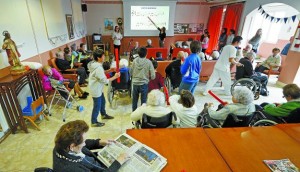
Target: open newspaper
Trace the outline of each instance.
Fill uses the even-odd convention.
[[[288,159],[283,159],[279,160],[266,160],[262,161],[273,171],[271,172],[299,172],[299,169]]]
[[[121,134],[115,141],[117,142],[107,146],[106,146],[98,152],[98,157],[100,160],[102,162],[108,167],[115,161],[120,154],[125,152],[126,153],[132,158],[126,162],[125,162],[119,170],[121,172],[154,172],[161,171],[162,168],[167,164],[167,160],[154,150],[143,144],[126,134]]]

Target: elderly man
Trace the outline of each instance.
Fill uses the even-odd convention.
[[[259,72],[254,72],[253,69],[252,63],[256,55],[254,52],[250,52],[246,54],[246,56],[239,61],[243,66],[237,68],[236,77],[237,80],[243,78],[251,78],[256,81],[259,81],[262,85],[262,89],[266,89],[263,91],[267,91],[267,89],[266,87],[268,82],[268,78],[266,75]]]
[[[181,83],[182,75],[180,71],[181,63],[184,60],[185,56],[185,55],[184,51],[179,51],[177,55],[177,59],[172,62],[166,67],[165,72],[168,78],[169,77],[171,81],[171,84],[174,89],[179,87],[180,83]]]
[[[272,68],[272,70],[278,70],[280,65],[281,65],[281,57],[279,53],[280,53],[280,49],[278,48],[274,48],[272,51],[272,55],[271,55],[267,58],[268,59],[262,62],[262,63],[257,65],[255,69],[256,72],[263,72],[265,70],[270,70],[271,66]]]
[[[252,52],[253,52],[252,49],[253,45],[252,47],[252,44],[247,44],[245,48],[243,50],[243,57],[246,57],[247,53]]]
[[[150,39],[147,40],[147,44],[146,48],[153,48],[152,44],[152,40]]]

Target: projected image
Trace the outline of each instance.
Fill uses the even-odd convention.
[[[150,19],[159,27],[166,27],[167,31],[169,27],[169,6],[131,6],[131,30],[157,30],[157,29],[150,20]]]

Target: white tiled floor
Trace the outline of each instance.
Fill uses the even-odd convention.
[[[0,144],[0,172],[17,171],[32,172],[34,168],[43,166],[52,167],[52,150],[54,146],[54,138],[60,126],[63,124],[62,119],[62,110],[64,109],[57,105],[53,107],[52,115],[49,121],[42,120],[39,124],[41,131],[38,131],[29,124],[28,123],[29,132],[31,133],[26,134],[21,130],[16,133],[18,134],[12,134]],[[118,99],[118,109],[111,109],[107,103],[106,107],[108,114],[116,118],[112,120],[102,120],[107,124],[103,127],[97,128],[98,127],[93,128],[91,127],[88,133],[88,138],[100,138],[104,139],[113,138],[124,132],[129,128],[133,128],[130,120],[131,106],[131,101],[128,96],[125,98]],[[84,120],[90,125],[90,121],[92,108],[92,98],[90,97],[85,100],[78,100],[78,103],[84,106],[85,110],[82,112],[78,112],[73,109],[67,109],[67,117],[66,121],[72,121],[70,120],[80,119]],[[261,97],[254,102],[258,104],[264,102],[282,102],[286,101],[282,97],[282,89],[275,86],[277,78],[273,75],[269,82],[269,86],[270,96],[266,97]],[[196,103],[201,111],[205,102],[213,102],[217,104],[219,103],[210,96],[201,96],[199,92],[203,90],[205,83],[199,83],[199,84],[195,92]],[[232,97],[228,96],[222,96],[223,91],[219,84],[216,84],[216,87],[212,90],[224,100],[230,102]]]

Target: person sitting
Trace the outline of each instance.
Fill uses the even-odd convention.
[[[170,78],[171,82],[171,84],[174,89],[179,87],[180,84],[182,79],[182,75],[180,71],[181,63],[183,60],[184,62],[185,55],[184,51],[179,51],[177,55],[177,59],[172,62],[167,66],[165,70],[166,76]]]
[[[87,64],[91,61],[92,61],[91,57],[90,59],[91,55],[87,53],[86,48],[86,47],[85,43],[80,43],[80,48],[77,50],[79,54],[80,63],[82,63],[82,67],[84,67],[87,73],[88,74],[89,74]]]
[[[291,37],[290,38],[289,43],[286,44],[283,49],[281,53],[283,55],[287,55],[287,54],[294,39],[294,36],[293,36]]]
[[[147,40],[147,44],[146,48],[153,48],[152,44],[152,40],[150,39]]]
[[[244,65],[240,67],[237,67],[236,76],[235,76],[237,81],[238,80],[242,78],[250,78],[261,83],[262,84],[261,89],[266,89],[262,91],[260,92],[266,92],[267,94],[267,87],[268,79],[267,75],[264,74],[259,72],[255,72],[253,69],[253,65],[252,65],[254,58],[255,60],[256,54],[253,52],[248,52],[246,56],[239,61],[239,62]]]
[[[155,60],[158,61],[164,61],[163,56],[162,58],[162,53],[160,52],[156,52],[156,56]]]
[[[117,80],[112,81],[112,86],[117,89],[129,89],[130,87],[130,75],[129,71],[130,69],[128,67],[128,61],[125,59],[121,59],[119,63],[119,70],[121,75],[120,78],[120,83],[117,82]],[[111,72],[111,76],[110,77],[114,76],[115,72]]]
[[[130,52],[130,60],[132,61],[136,58],[138,57],[139,43],[137,42],[135,42],[135,46]]]
[[[281,57],[279,53],[280,53],[280,49],[278,48],[274,48],[272,51],[273,54],[268,57],[267,60],[263,61],[262,63],[257,65],[255,69],[256,72],[261,72],[261,73],[265,71],[266,70],[270,70],[271,66],[272,68],[272,70],[278,70],[280,65],[281,65]]]
[[[214,60],[218,60],[218,59],[220,55],[219,51],[215,50],[214,50],[211,55],[213,61]]]
[[[200,51],[199,56],[201,58],[201,62],[202,61],[208,60],[207,59],[206,55],[202,52],[201,53]]]
[[[72,68],[70,64],[67,60],[65,60],[63,52],[60,51],[56,53],[56,58],[57,58],[55,62],[57,66],[60,70],[65,71],[65,70],[70,69]],[[85,69],[83,67],[79,67],[75,69],[77,70],[76,71],[79,76],[79,82],[80,86],[86,86],[85,84],[87,76]]]
[[[142,119],[142,117],[144,113],[152,117],[161,117],[166,115],[170,113],[171,112],[169,108],[165,107],[165,98],[164,94],[160,91],[156,89],[154,90],[152,90],[148,95],[147,100],[147,104],[144,104],[136,109],[135,111],[131,113],[131,120],[135,122],[143,120]],[[177,117],[177,121],[176,122],[173,118],[173,124],[177,124],[179,122]]]
[[[152,60],[152,62],[155,72],[155,78],[154,80],[150,80],[148,86],[148,92],[150,92],[155,89],[162,89],[160,88],[164,87],[164,80],[161,74],[157,72],[158,62],[156,60]]]
[[[290,115],[291,111],[296,110],[294,109],[300,108],[300,88],[295,84],[287,84],[287,85],[283,87],[283,97],[288,101],[285,103],[281,103],[283,104],[276,103],[268,104],[263,107],[263,113],[274,117],[286,117]]]
[[[55,68],[51,68],[51,67],[47,65],[43,67],[42,70],[44,74],[42,77],[42,81],[43,87],[45,91],[51,91],[53,86],[50,79],[53,79],[57,81],[57,85],[58,84],[62,85],[64,81],[65,82],[69,82],[68,87],[68,88],[73,89],[74,87],[74,91],[75,91],[79,98],[81,98],[86,99],[89,94],[89,93],[82,90],[78,83],[72,80],[68,79],[64,79],[63,77]]]
[[[65,47],[63,51],[64,51],[64,59],[67,60],[71,65],[72,61],[72,57],[70,52],[70,48],[69,47]]]
[[[254,99],[254,96],[251,90],[246,87],[242,86],[244,87],[239,87],[235,89],[233,93],[232,100],[233,103],[226,104],[223,108],[217,111],[213,110],[213,103],[208,103],[206,107],[204,108],[203,112],[205,111],[209,114],[210,118],[214,119],[218,121],[222,124],[230,113],[234,114],[238,116],[247,116],[252,114],[256,110],[255,108],[255,104],[253,103]]]
[[[76,121],[71,121],[61,126],[55,137],[55,146],[53,150],[53,170],[56,172],[65,172],[69,171],[80,172],[94,171],[101,172],[115,172],[129,159],[128,155],[123,153],[118,156],[112,163],[109,168],[106,168],[97,158],[91,150],[96,149],[102,148],[109,144],[114,144],[113,140],[87,139],[86,139],[89,128],[85,121],[81,120],[74,120]]]
[[[170,106],[171,110],[175,113],[180,120],[180,127],[183,128],[196,127],[197,122],[197,118],[199,114],[199,112],[196,105],[195,104],[195,99],[193,95],[190,91],[186,90],[182,90],[180,94],[181,95],[174,95],[169,98]]]
[[[182,44],[182,48],[184,49],[188,49],[189,47],[188,43],[185,41],[183,41]]]
[[[247,44],[245,48],[243,49],[242,54],[243,52],[243,57],[246,57],[247,53],[252,52],[253,52],[252,48],[252,44]]]

